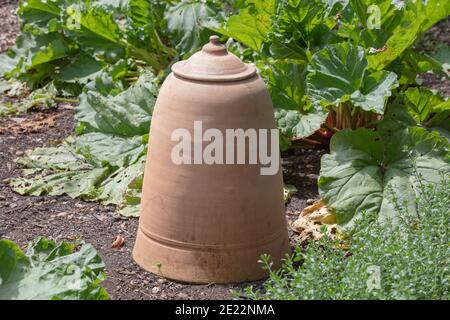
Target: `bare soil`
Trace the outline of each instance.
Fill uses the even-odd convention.
[[[19,26],[18,19],[14,12],[17,8],[18,0],[0,0],[0,27],[1,25],[0,34],[0,52],[4,51],[15,43],[15,40],[19,32]]]

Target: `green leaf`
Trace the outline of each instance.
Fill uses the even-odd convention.
[[[94,91],[88,93],[82,96],[80,105],[76,110],[76,118],[79,123],[79,131],[88,132],[99,132],[128,137],[138,135],[143,135],[148,133],[154,104],[156,100],[157,88],[152,75],[145,75],[140,77],[136,83],[127,90],[116,96],[105,96]]]
[[[209,25],[208,27],[215,31],[232,38],[238,41],[248,47],[256,51],[260,51],[263,43],[267,38],[267,34],[271,25],[271,16],[274,12],[274,0],[265,1],[261,0],[247,0],[245,8],[240,9],[238,14],[229,17],[224,26],[213,26]]]
[[[391,89],[397,86],[397,76],[394,72],[380,71],[370,74],[369,76],[365,77],[361,89],[351,94],[350,99],[354,105],[362,108],[363,110],[375,112],[379,114],[383,114],[385,101],[387,97],[391,96]]]
[[[162,40],[160,33],[163,27],[161,4],[157,2],[138,0],[129,0],[127,12],[126,35],[128,43],[125,45],[128,47],[129,55],[137,59],[144,60],[157,72],[163,70],[169,63],[171,58],[175,56],[175,50],[166,46]]]
[[[93,7],[101,7],[110,10],[114,10],[120,12],[126,11],[127,8],[129,4],[130,0],[94,0],[92,4]]]
[[[410,88],[404,93],[405,99],[405,106],[408,113],[413,117],[416,122],[420,124],[424,124],[429,118],[435,107],[436,106],[444,102],[444,100],[439,96],[433,94],[430,90],[423,88]]]
[[[39,175],[29,178],[10,179],[10,184],[14,190],[20,194],[25,194],[37,196],[47,194],[52,196],[67,194],[72,197],[92,201],[101,201],[105,204],[112,204],[121,205],[125,199],[125,195],[129,190],[129,185],[143,174],[144,166],[143,162],[146,151],[146,142],[139,136],[126,139],[98,133],[88,133],[74,140],[69,138],[65,144],[57,148],[38,148],[30,152],[26,156],[19,159],[18,163],[29,169],[33,169],[32,173],[41,172],[45,175]]]
[[[442,97],[434,94],[430,90],[423,88],[410,88],[404,93],[404,97],[402,103],[403,110],[411,117],[408,119],[403,115],[400,121],[407,124],[410,123],[421,125],[437,131],[442,135],[449,138],[450,122],[450,100],[445,101]],[[399,113],[398,109],[393,111]]]
[[[262,74],[268,81],[268,88],[275,108],[280,108],[290,110],[304,110],[305,105],[304,98],[306,90],[306,64],[285,63],[277,60],[275,63],[270,64],[270,67]]]
[[[72,146],[90,162],[95,164],[97,166],[104,166],[105,162],[113,166],[121,167],[129,165],[137,161],[137,160],[146,150],[145,138],[138,135],[127,137],[116,136],[112,134],[108,134],[101,132],[92,132],[90,133],[86,133],[76,138],[73,143]]]
[[[306,87],[305,83],[306,71],[306,64],[290,63],[278,61],[269,65],[271,67],[263,69],[262,76],[267,79],[269,92],[273,101],[275,118],[277,126],[280,131],[282,144],[288,139],[308,137],[320,128],[327,115],[320,106],[313,106],[305,101],[305,95]]]
[[[50,83],[44,87],[40,89],[35,90],[25,98],[20,99],[16,102],[12,102],[0,103],[0,115],[19,114],[27,111],[37,106],[44,107],[51,107],[55,105],[54,99],[56,96],[56,88]],[[23,89],[23,85],[21,88]],[[21,90],[20,88],[17,90]]]
[[[323,48],[327,44],[334,41],[335,37],[331,31],[337,22],[330,15],[331,13],[335,14],[338,9],[342,10],[346,6],[346,1],[325,1],[317,0],[285,1],[279,1],[276,10],[276,14],[273,18],[273,24],[270,33],[271,44],[270,49],[273,58],[280,59],[287,59],[307,62],[309,51]]]
[[[73,149],[58,147],[49,147],[45,148],[36,148],[29,152],[27,152],[27,156],[18,159],[17,163],[28,168],[42,170],[49,169],[65,171],[66,170],[82,170],[91,169],[93,165],[84,162],[82,157],[76,154]],[[73,140],[69,138],[68,142],[73,142]]]
[[[413,85],[418,83],[417,80],[418,76],[422,73],[425,73],[431,71],[439,74],[440,73],[445,72],[445,64],[441,64],[437,59],[425,53],[416,51],[412,49],[408,49],[403,52],[403,54],[388,66],[389,70],[394,72],[399,75],[399,84],[404,85]]]
[[[400,12],[394,10],[393,6],[389,8],[391,19],[397,19],[394,27],[392,23],[387,30],[384,25],[378,30],[379,34],[384,34],[383,38],[379,40],[378,44],[373,47],[380,48],[386,45],[386,50],[375,54],[368,57],[369,65],[370,69],[382,70],[403,53],[407,49],[413,45],[413,44],[420,35],[433,25],[450,14],[450,2],[438,0],[429,0],[427,1],[405,1],[406,7]],[[380,15],[388,19],[386,15]],[[401,20],[397,18],[401,16]],[[366,43],[367,46],[371,45]]]
[[[121,46],[119,27],[113,18],[113,13],[107,13],[99,8],[93,8],[95,9],[86,10],[86,12],[80,11],[79,17],[77,21],[78,25],[66,30],[68,34],[73,36],[76,40],[78,45],[85,50],[87,49],[91,50],[95,53],[103,54],[109,50],[117,51],[115,49]]]
[[[113,204],[118,205],[122,211],[127,211],[126,206],[131,205],[135,206],[140,204],[140,192],[141,188],[138,188],[138,192],[133,191],[137,188],[132,187],[137,181],[143,178],[143,175],[145,163],[145,157],[141,157],[140,159],[131,165],[122,167],[100,184],[98,188],[98,196],[93,200],[100,200],[104,205]],[[133,192],[134,196],[139,198],[138,203],[131,203],[130,197]],[[128,216],[132,215],[130,212]]]
[[[18,13],[21,19],[21,23],[26,26],[30,26],[41,28],[44,30],[48,27],[49,22],[53,19],[60,18],[61,12],[62,0],[47,1],[37,0],[27,0],[25,1],[20,1]]]
[[[168,32],[172,35],[172,41],[175,47],[181,56],[187,54],[189,55],[195,52],[204,44],[208,41],[208,37],[213,33],[207,29],[203,25],[208,19],[217,15],[218,7],[211,1],[205,1],[192,0],[188,1],[182,1],[173,5],[166,10],[165,18],[167,25]]]
[[[277,126],[280,131],[284,136],[292,138],[303,138],[312,135],[315,131],[319,129],[327,117],[327,113],[323,111],[319,108],[314,108],[307,113],[303,114],[296,110],[275,109],[275,118]]]
[[[382,130],[395,130],[399,128],[403,128],[417,125],[425,127],[430,130],[435,130],[445,137],[449,138],[448,132],[450,129],[450,100],[445,101],[441,96],[437,95],[425,88],[415,88],[411,87],[400,97],[395,100],[389,107],[386,113],[384,121],[380,124]]]
[[[393,72],[383,71],[370,74],[367,70],[368,63],[364,53],[363,48],[346,43],[339,43],[341,44],[331,45],[317,52],[313,57],[309,66],[307,80],[308,92],[315,101],[324,105],[338,105],[343,102],[348,101],[364,110],[383,114],[385,101],[391,94],[391,89],[397,86],[396,76]]]
[[[68,64],[60,69],[58,73],[53,77],[57,80],[65,82],[77,82],[82,84],[86,84],[90,81],[94,80],[99,73],[103,69],[103,64],[97,60],[86,54],[81,54],[76,56],[75,56],[73,60]]]
[[[398,212],[396,206],[406,207],[410,215],[416,215],[416,199],[418,187],[424,183],[439,183],[442,177],[450,173],[450,160],[448,150],[448,143],[436,133],[431,133],[422,128],[415,127],[399,128],[395,131],[373,131],[363,128],[354,131],[347,129],[341,131],[333,136],[330,146],[330,153],[322,156],[320,177],[318,181],[319,193],[329,207],[335,211],[339,223],[348,226],[353,224],[355,218],[364,211],[377,213],[380,221],[384,221],[388,217],[395,218]]]
[[[37,87],[40,84],[46,83],[52,74],[61,66],[65,64],[65,59],[69,53],[69,48],[67,43],[63,36],[56,32],[51,32],[37,35],[26,33],[19,36],[14,47],[9,50],[5,55],[1,56],[0,61],[6,64],[2,70],[4,76],[27,81],[31,88]]]
[[[65,242],[56,245],[54,241],[39,237],[29,244],[27,252],[23,253],[16,244],[8,240],[0,240],[0,299],[15,300],[15,299],[26,300],[36,299],[43,300],[51,299],[80,300],[100,300],[109,299],[105,289],[98,285],[105,279],[104,270],[105,266],[92,245],[82,243],[79,251],[74,251],[74,247]]]
[[[441,63],[442,68],[443,72],[445,72],[449,77],[450,71],[450,46],[444,43],[440,44],[439,44],[437,51],[432,55],[433,58]]]
[[[17,54],[19,53],[12,51],[15,49],[14,48],[0,54],[0,75],[4,76],[6,75],[15,69],[20,60],[20,54]]]
[[[10,184],[13,189],[20,194],[39,195],[47,194],[52,195],[59,195],[66,194],[75,198],[117,205],[121,212],[129,216],[136,215],[139,210],[139,202],[145,155],[147,150],[149,126],[156,94],[158,89],[151,74],[145,73],[128,89],[116,96],[104,96],[99,93],[91,91],[84,95],[81,105],[77,108],[76,119],[79,123],[78,128],[81,135],[74,138],[69,138],[60,146],[56,148],[37,148],[18,160],[19,164],[25,168],[25,173],[33,173],[35,176],[11,179]]]

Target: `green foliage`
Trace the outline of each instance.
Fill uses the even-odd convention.
[[[373,131],[362,128],[355,130],[343,130],[333,136],[330,146],[330,153],[322,156],[320,177],[318,181],[320,195],[335,212],[339,223],[350,227],[355,222],[355,218],[364,211],[376,213],[380,221],[384,221],[388,218],[395,220],[395,216],[399,213],[393,200],[392,195],[404,205],[410,215],[417,215],[416,198],[422,183],[438,183],[442,177],[450,174],[450,160],[447,141],[435,132],[431,133],[422,128],[414,127]]]
[[[389,7],[389,1],[382,0],[374,1],[380,3],[383,9],[381,12],[382,22],[380,29],[371,30],[367,28],[362,31],[363,44],[367,47],[381,48],[385,44],[388,49],[369,58],[369,67],[376,70],[381,70],[385,68],[405,51],[412,46],[418,37],[438,21],[450,15],[450,3],[445,1],[436,0],[420,1],[405,1],[405,8],[398,10],[392,3]],[[371,4],[373,4],[373,1],[363,1]]]
[[[15,81],[8,81],[10,82],[3,81],[4,89],[3,93],[12,100],[8,102],[0,102],[0,116],[22,113],[36,106],[50,107],[54,105],[56,99],[61,102],[77,102],[77,100],[62,98],[57,98],[57,90],[53,84],[49,84],[42,88],[36,90],[24,97],[27,93],[25,86],[21,82]]]
[[[56,0],[51,1],[29,0],[20,2],[18,13],[23,31],[18,38],[15,46],[0,56],[1,75],[26,81],[31,88],[41,87],[51,81],[75,83],[79,85],[75,95],[79,94],[86,83],[96,79],[100,70],[106,71],[120,59],[129,59],[127,67],[131,72],[136,71],[136,63],[144,63],[158,72],[166,67],[174,55],[174,50],[164,45],[154,26],[160,24],[151,1],[133,0],[124,2]],[[124,81],[127,73],[123,73],[119,79]],[[126,19],[121,14],[126,15]]]
[[[278,2],[276,14],[273,19],[273,25],[269,34],[270,42],[270,51],[274,58],[279,59],[286,59],[298,61],[308,62],[311,52],[321,48],[328,43],[332,43],[335,36],[330,30],[336,25],[336,21],[333,16],[346,5],[346,1],[323,1],[319,0],[289,1],[284,0]]]
[[[19,164],[23,166],[28,174],[32,173],[34,177],[28,177],[12,179],[10,183],[14,190],[21,194],[40,195],[44,194],[55,195],[67,194],[71,197],[117,205],[120,213],[129,216],[137,216],[139,211],[140,193],[152,111],[156,98],[158,87],[152,75],[148,73],[142,75],[137,82],[118,95],[114,96],[105,96],[95,91],[91,91],[81,96],[81,104],[76,110],[77,130],[80,135],[74,138],[68,138],[60,147],[44,148],[37,148],[18,160]]]
[[[319,241],[309,243],[306,248],[296,247],[295,253],[286,259],[281,269],[277,271],[272,269],[269,257],[263,255],[262,262],[265,268],[270,270],[269,279],[264,283],[262,291],[255,290],[251,287],[245,288],[244,297],[258,299],[397,299],[450,299],[449,245],[450,225],[444,222],[449,220],[450,197],[448,191],[450,180],[446,179],[439,184],[421,187],[418,202],[418,216],[410,217],[405,206],[402,210],[401,219],[396,223],[380,224],[373,215],[365,213],[349,234],[349,239],[342,243],[324,237]]]
[[[431,125],[438,125],[442,124],[446,129],[450,129],[450,124],[447,122],[450,114],[450,101],[445,101],[442,97],[435,95],[429,90],[422,88],[409,88],[404,94],[404,101],[406,112],[414,119],[416,123],[426,126]]]
[[[407,1],[405,7],[389,0],[365,1],[283,0],[277,2],[267,11],[259,1],[246,1],[237,7],[238,12],[226,18],[224,22],[210,28],[226,37],[231,37],[255,51],[252,58],[261,70],[261,75],[266,78],[277,113],[279,108],[296,111],[299,127],[303,127],[301,118],[305,117],[319,119],[308,115],[316,112],[323,114],[332,109],[330,125],[335,129],[364,127],[372,123],[376,118],[376,114],[384,114],[385,104],[393,94],[392,89],[396,87],[398,81],[403,85],[413,84],[419,72],[442,71],[444,50],[440,51],[439,59],[415,52],[411,48],[417,38],[436,22],[450,14],[450,6],[437,0],[427,1]],[[299,130],[300,135],[289,135],[284,138],[301,138],[313,134],[311,130]],[[320,101],[327,108],[310,107],[310,100]],[[365,111],[354,111],[354,107],[359,107]],[[290,127],[296,127],[292,120]],[[284,112],[293,115],[293,112]],[[253,14],[247,14],[253,10]]]
[[[214,31],[236,40],[248,47],[256,51],[260,51],[270,29],[271,24],[270,19],[274,12],[275,0],[247,0],[236,15],[230,16],[223,25],[211,24],[207,26]]]
[[[396,87],[396,74],[388,71],[384,71],[373,73],[366,72],[368,64],[363,48],[346,43],[331,45],[322,50],[318,51],[312,58],[309,67],[309,73],[307,77],[308,91],[312,99],[316,100],[322,104],[329,105],[329,104],[336,105],[349,101],[354,106],[359,107],[367,111],[372,111],[379,114],[383,114],[386,98],[391,95],[391,88]]]
[[[280,131],[281,135],[288,137],[305,137],[309,136],[319,129],[327,116],[327,113],[320,111],[314,112],[310,112],[304,115],[298,111],[294,110],[275,109],[275,118],[277,126]]]
[[[104,288],[100,287],[101,282],[105,279],[104,270],[105,266],[101,259],[92,245],[81,242],[79,250],[75,250],[75,246],[64,242],[58,244],[51,240],[39,237],[29,244],[26,254],[22,251],[19,246],[10,240],[0,240],[0,300],[12,299],[29,300],[34,299],[45,300],[49,299],[56,300],[64,299],[69,300],[103,300],[108,299],[108,295]]]
[[[172,34],[172,42],[180,55],[191,55],[200,49],[204,44],[208,42],[208,38],[213,33],[202,25],[211,18],[216,16],[220,7],[218,3],[214,1],[208,1],[188,0],[173,4],[167,11],[165,18],[167,22],[167,27],[169,34]]]

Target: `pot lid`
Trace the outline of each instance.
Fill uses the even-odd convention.
[[[174,74],[181,77],[194,80],[207,81],[232,81],[241,80],[253,76],[256,72],[255,66],[243,63],[240,59],[233,54],[228,52],[225,46],[219,42],[219,37],[215,35],[210,37],[210,42],[203,46],[202,50],[194,54],[188,60],[176,62],[172,67]]]

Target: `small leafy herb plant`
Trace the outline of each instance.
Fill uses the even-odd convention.
[[[297,246],[294,254],[286,259],[281,269],[277,271],[272,269],[270,257],[264,255],[261,259],[264,268],[270,271],[269,279],[264,283],[262,291],[250,287],[246,288],[243,294],[246,298],[259,299],[450,299],[450,226],[448,222],[450,218],[450,196],[448,192],[450,183],[448,179],[441,184],[423,186],[418,202],[418,216],[412,217],[402,209],[395,222],[394,219],[382,225],[373,214],[365,214],[359,219],[345,241],[333,241],[326,237],[316,242],[311,242],[304,248]]]

